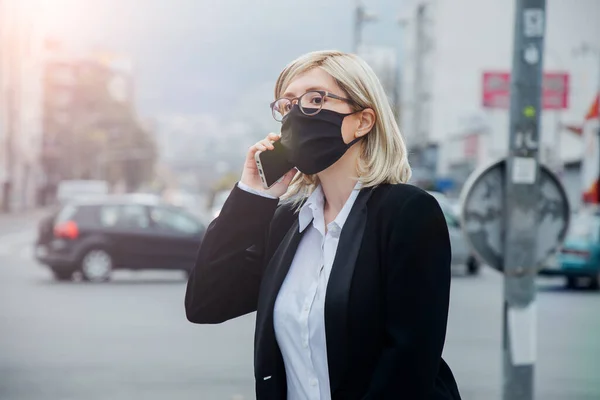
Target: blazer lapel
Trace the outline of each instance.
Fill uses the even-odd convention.
[[[285,383],[285,371],[281,354],[276,342],[273,321],[274,304],[282,284],[289,270],[299,244],[302,234],[299,230],[298,218],[297,217],[271,259],[264,276],[259,296],[257,314],[255,340],[255,370],[260,376],[256,376],[257,380],[262,380],[269,376],[275,390],[279,392]]]
[[[299,223],[297,218],[296,218],[272,257],[265,274],[264,280],[262,284],[258,306],[258,310],[267,311],[271,312],[280,288],[289,270],[299,244],[302,234],[299,230]]]
[[[363,189],[359,194],[343,227],[327,287],[325,303],[325,321],[327,350],[331,392],[333,393],[341,383],[346,369],[348,356],[347,350],[348,344],[348,337],[347,326],[349,294],[354,270],[361,244],[367,220],[367,202],[372,193],[372,189]]]

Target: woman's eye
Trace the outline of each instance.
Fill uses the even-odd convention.
[[[315,104],[321,104],[323,102],[323,98],[319,97],[316,97],[312,99],[312,103]]]

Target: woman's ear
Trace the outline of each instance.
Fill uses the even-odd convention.
[[[355,139],[363,136],[370,132],[375,124],[376,118],[375,112],[372,109],[368,108],[363,110],[362,110],[358,116],[358,125],[355,134]]]

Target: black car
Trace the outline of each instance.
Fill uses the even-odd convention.
[[[75,272],[81,272],[83,279],[91,281],[104,281],[109,279],[113,269],[161,269],[180,270],[188,272],[193,268],[195,257],[206,229],[197,218],[182,209],[165,204],[153,199],[133,196],[109,196],[101,199],[77,201],[66,204],[57,212],[42,220],[39,227],[39,233],[35,248],[36,258],[42,263],[49,266],[57,280],[70,280]]]

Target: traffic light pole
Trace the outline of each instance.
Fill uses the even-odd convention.
[[[536,347],[536,330],[535,279],[537,272],[535,267],[538,214],[537,206],[540,192],[539,183],[539,131],[546,4],[546,0],[516,0],[513,60],[511,80],[509,153],[505,178],[506,186],[504,208],[504,277],[503,344],[504,373],[503,400],[532,400],[534,396],[534,370]]]

